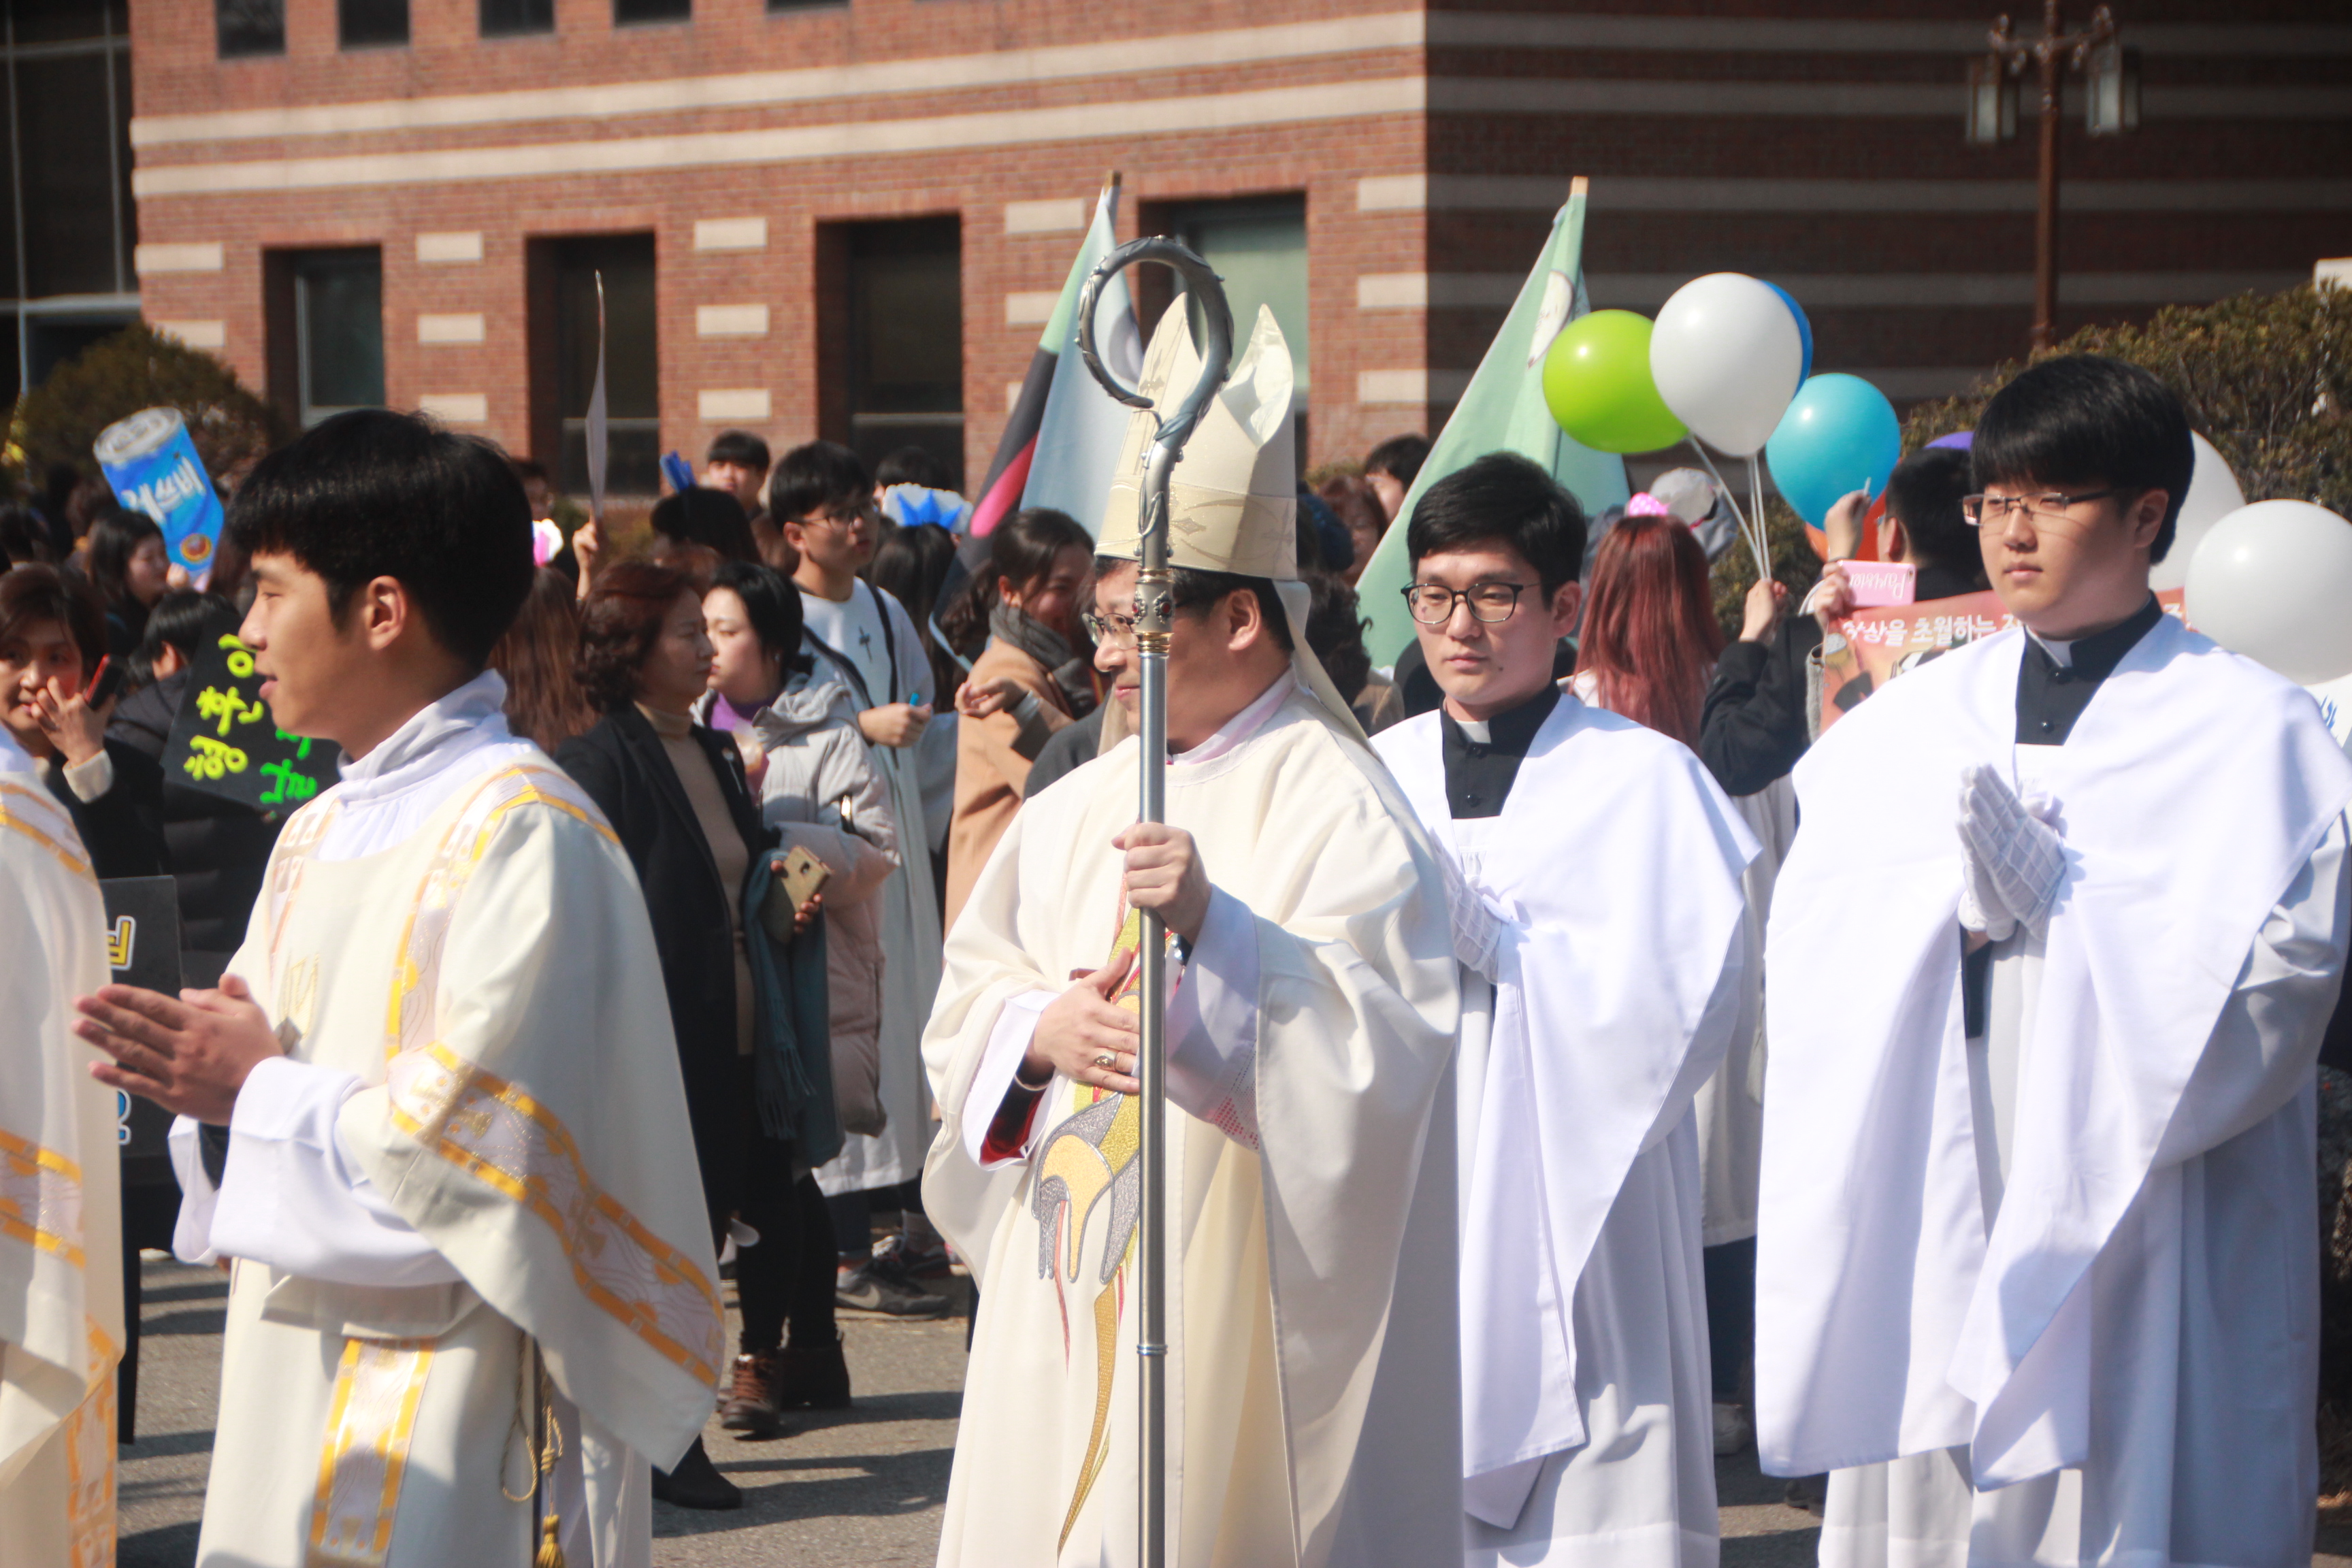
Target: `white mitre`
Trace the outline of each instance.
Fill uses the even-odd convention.
[[[1297,458],[1294,425],[1295,372],[1287,346],[1270,309],[1262,305],[1247,342],[1223,386],[1205,409],[1170,478],[1170,564],[1174,567],[1269,579],[1283,601],[1294,648],[1293,671],[1348,735],[1361,741],[1360,726],[1307,644],[1305,631],[1312,594],[1296,568]],[[1143,469],[1158,425],[1153,414],[1139,409],[1132,416],[1106,505],[1097,553],[1116,559],[1139,560]],[[1137,389],[1160,411],[1169,410],[1195,384],[1202,363],[1181,298],[1164,311],[1146,353]],[[1105,748],[1117,738],[1107,715]]]

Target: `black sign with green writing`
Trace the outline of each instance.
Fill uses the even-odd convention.
[[[209,623],[191,672],[187,689],[162,760],[168,779],[279,816],[287,815],[335,781],[335,747],[330,742],[289,735],[278,728],[257,690],[261,683],[251,652],[236,638],[237,618],[230,612]]]
[[[101,880],[106,914],[108,955],[112,982],[176,996],[182,983],[177,900],[174,879],[159,877]],[[173,1117],[153,1102],[116,1090],[124,1184],[170,1186],[173,1181],[165,1139]]]

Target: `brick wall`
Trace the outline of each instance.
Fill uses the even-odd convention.
[[[1727,267],[1788,280],[1814,318],[1820,366],[1868,373],[1902,398],[1930,394],[2022,346],[2031,267],[2031,141],[1984,150],[1961,143],[1958,80],[1989,8],[1950,0],[1877,5],[1711,3],[1701,15],[1571,13],[1557,5],[1412,8],[1400,0],[1213,0],[1183,10],[1057,0],[869,0],[770,16],[758,0],[698,0],[692,24],[613,29],[608,0],[559,0],[553,37],[479,40],[473,0],[415,0],[409,47],[338,52],[331,0],[289,0],[284,58],[216,61],[210,0],[143,0],[131,15],[143,306],[148,319],[209,336],[250,383],[268,382],[263,252],[348,243],[383,246],[387,398],[437,408],[521,451],[530,447],[524,247],[532,237],[650,230],[657,239],[662,442],[695,456],[717,427],[743,424],[782,447],[817,433],[817,226],[843,220],[954,213],[961,221],[967,469],[984,469],[1039,328],[1008,313],[1007,296],[1057,289],[1104,172],[1124,174],[1123,238],[1140,204],[1280,191],[1306,193],[1316,382],[1311,459],[1357,455],[1380,437],[1429,424],[1479,357],[1573,173],[1595,177],[1586,260],[1597,301],[1650,310],[1686,277]],[[2352,253],[2352,31],[2330,0],[2232,7],[2234,43],[2201,32],[2219,9],[2177,3],[2129,5],[2122,21],[2147,41],[2147,121],[2137,136],[2094,142],[2069,121],[2066,326],[2308,272],[2315,257]],[[700,416],[707,393],[727,408],[765,392],[769,416]]]

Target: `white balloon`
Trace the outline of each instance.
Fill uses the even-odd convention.
[[[2315,504],[2293,500],[2268,500],[2241,508],[2215,522],[2199,545],[2186,574],[2184,609],[2190,626],[2224,647],[2254,659],[2295,683],[2313,687],[2352,673],[2352,522]]]
[[[2164,560],[2152,566],[2150,586],[2158,590],[2184,588],[2190,562],[2202,540],[2216,521],[2247,504],[2235,477],[2221,456],[2203,436],[2192,433],[2196,466],[2176,524],[2175,539]]]
[[[1727,272],[1704,276],[1683,286],[1665,302],[1654,325],[1650,352],[1654,382],[1668,408],[1705,442],[1731,456],[1750,456],[1761,448],[1776,428],[1800,383],[1803,348],[1795,318],[1779,293],[1754,277]]]

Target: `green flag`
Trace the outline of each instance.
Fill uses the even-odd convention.
[[[1555,221],[1543,252],[1468,386],[1442,431],[1391,525],[1374,552],[1358,586],[1362,614],[1371,620],[1365,642],[1376,664],[1391,664],[1415,635],[1401,590],[1410,582],[1405,528],[1421,496],[1432,484],[1492,451],[1515,451],[1544,467],[1580,500],[1589,518],[1628,500],[1630,492],[1622,458],[1585,447],[1562,433],[1542,398],[1541,378],[1544,354],[1562,327],[1591,310],[1581,281],[1580,253],[1586,199],[1580,179]]]

